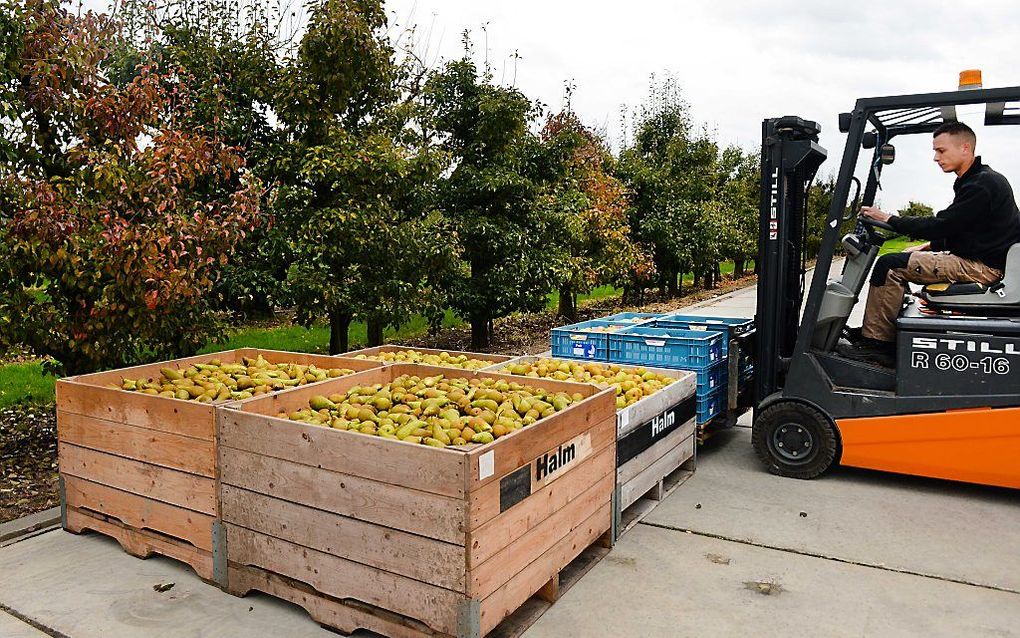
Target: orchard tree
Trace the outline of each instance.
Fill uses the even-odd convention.
[[[233,249],[259,221],[261,188],[247,175],[241,155],[217,136],[214,127],[194,126],[195,98],[185,73],[163,73],[144,57],[130,80],[120,85],[110,82],[104,69],[116,45],[116,25],[106,17],[89,12],[77,17],[52,0],[30,0],[14,8],[19,29],[3,29],[5,125],[9,147],[0,165],[0,196],[8,220],[0,232],[0,339],[6,344],[23,344],[54,359],[69,374],[189,354],[220,333],[208,300],[219,270]]]
[[[431,116],[431,128],[439,146],[452,160],[437,186],[439,206],[452,222],[462,257],[461,275],[452,282],[451,302],[456,311],[471,323],[473,349],[489,347],[492,320],[517,311],[536,311],[543,308],[554,279],[554,268],[559,257],[551,236],[563,230],[553,227],[546,209],[537,199],[563,166],[561,158],[552,158],[529,128],[539,114],[539,108],[517,89],[496,85],[487,71],[481,74],[466,54],[464,58],[448,63],[428,79],[423,97]]]
[[[724,218],[722,222],[722,244],[721,251],[724,258],[732,259],[734,266],[733,277],[737,279],[744,276],[747,262],[757,258],[758,247],[760,192],[760,155],[756,153],[745,153],[739,148],[731,147],[724,151],[722,163],[723,171],[721,190],[721,202],[724,209]]]
[[[930,206],[920,202],[917,202],[910,200],[907,205],[897,211],[898,215],[902,217],[929,217],[934,215],[934,209]]]
[[[401,89],[406,70],[396,63],[381,2],[369,0],[327,0],[312,7],[309,26],[292,58],[284,66],[274,104],[283,124],[286,141],[274,170],[281,184],[274,206],[295,240],[295,260],[289,272],[301,322],[310,324],[325,316],[330,320],[330,353],[347,351],[349,326],[357,317],[367,320],[371,345],[381,343],[384,325],[397,324],[417,311],[437,322],[444,304],[444,274],[456,263],[457,251],[453,236],[430,207],[429,187],[442,167],[441,156],[422,143],[422,136],[407,126],[416,113]]]
[[[285,10],[280,0],[260,0],[242,5],[215,0],[192,0],[155,5],[134,0],[127,0],[120,5],[121,27],[120,45],[114,53],[111,72],[113,81],[127,81],[133,76],[137,59],[144,54],[151,55],[162,69],[183,69],[191,79],[195,105],[189,114],[195,126],[213,126],[224,143],[241,148],[250,171],[271,185],[277,178],[273,172],[281,141],[274,124],[272,104],[275,91],[279,85],[282,57],[292,44],[293,32],[285,28]],[[246,312],[267,313],[277,306],[288,305],[287,270],[294,257],[285,224],[270,222],[257,229],[236,246],[234,258],[223,267],[215,292],[220,307]]]
[[[550,117],[542,130],[543,143],[558,153],[566,152],[562,177],[550,187],[550,191],[543,199],[548,206],[559,230],[556,237],[563,252],[555,273],[559,299],[558,313],[572,321],[577,321],[577,293],[587,293],[599,285],[626,285],[634,279],[648,278],[654,267],[650,259],[632,239],[628,219],[629,197],[623,183],[613,175],[613,159],[603,141],[568,109]]]
[[[639,241],[650,244],[662,293],[675,296],[680,293],[680,278],[682,273],[708,263],[713,247],[705,244],[712,224],[700,221],[710,202],[718,198],[718,148],[708,131],[697,131],[690,118],[689,109],[675,80],[668,77],[660,84],[653,79],[649,97],[635,115],[633,141],[621,151],[620,174],[633,194],[630,222]]]

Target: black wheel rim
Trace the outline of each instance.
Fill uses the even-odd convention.
[[[811,430],[796,422],[785,422],[778,425],[773,431],[769,441],[772,454],[786,465],[803,465],[811,462],[817,453],[818,441]]]

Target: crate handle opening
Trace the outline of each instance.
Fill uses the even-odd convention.
[[[570,335],[570,339],[574,341],[586,341],[588,336],[583,334],[573,334],[575,335]]]
[[[661,340],[645,339],[645,344],[652,347],[662,347],[666,345],[665,340]]]

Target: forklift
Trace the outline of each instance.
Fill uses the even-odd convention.
[[[839,115],[839,127],[847,139],[811,284],[805,295],[807,208],[810,185],[828,152],[818,144],[819,124],[794,116],[766,119],[763,124],[761,198],[755,352],[753,448],[771,473],[809,480],[838,465],[1020,489],[1020,243],[1009,249],[1003,280],[989,287],[963,283],[928,286],[917,295],[906,295],[898,321],[896,369],[840,357],[835,346],[853,335],[847,324],[884,242],[892,237],[890,225],[857,216],[861,206],[873,206],[884,168],[895,160],[894,138],[909,135],[929,135],[942,123],[955,120],[958,106],[984,104],[984,126],[1020,124],[1020,87],[963,90],[959,91],[859,99],[853,111]],[[841,275],[826,281],[838,246],[846,257]],[[871,153],[864,184],[854,175],[862,149]]]

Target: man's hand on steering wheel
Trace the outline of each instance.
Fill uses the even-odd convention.
[[[865,206],[860,209],[860,215],[866,218],[885,223],[887,224],[892,215],[883,211],[876,207]]]

